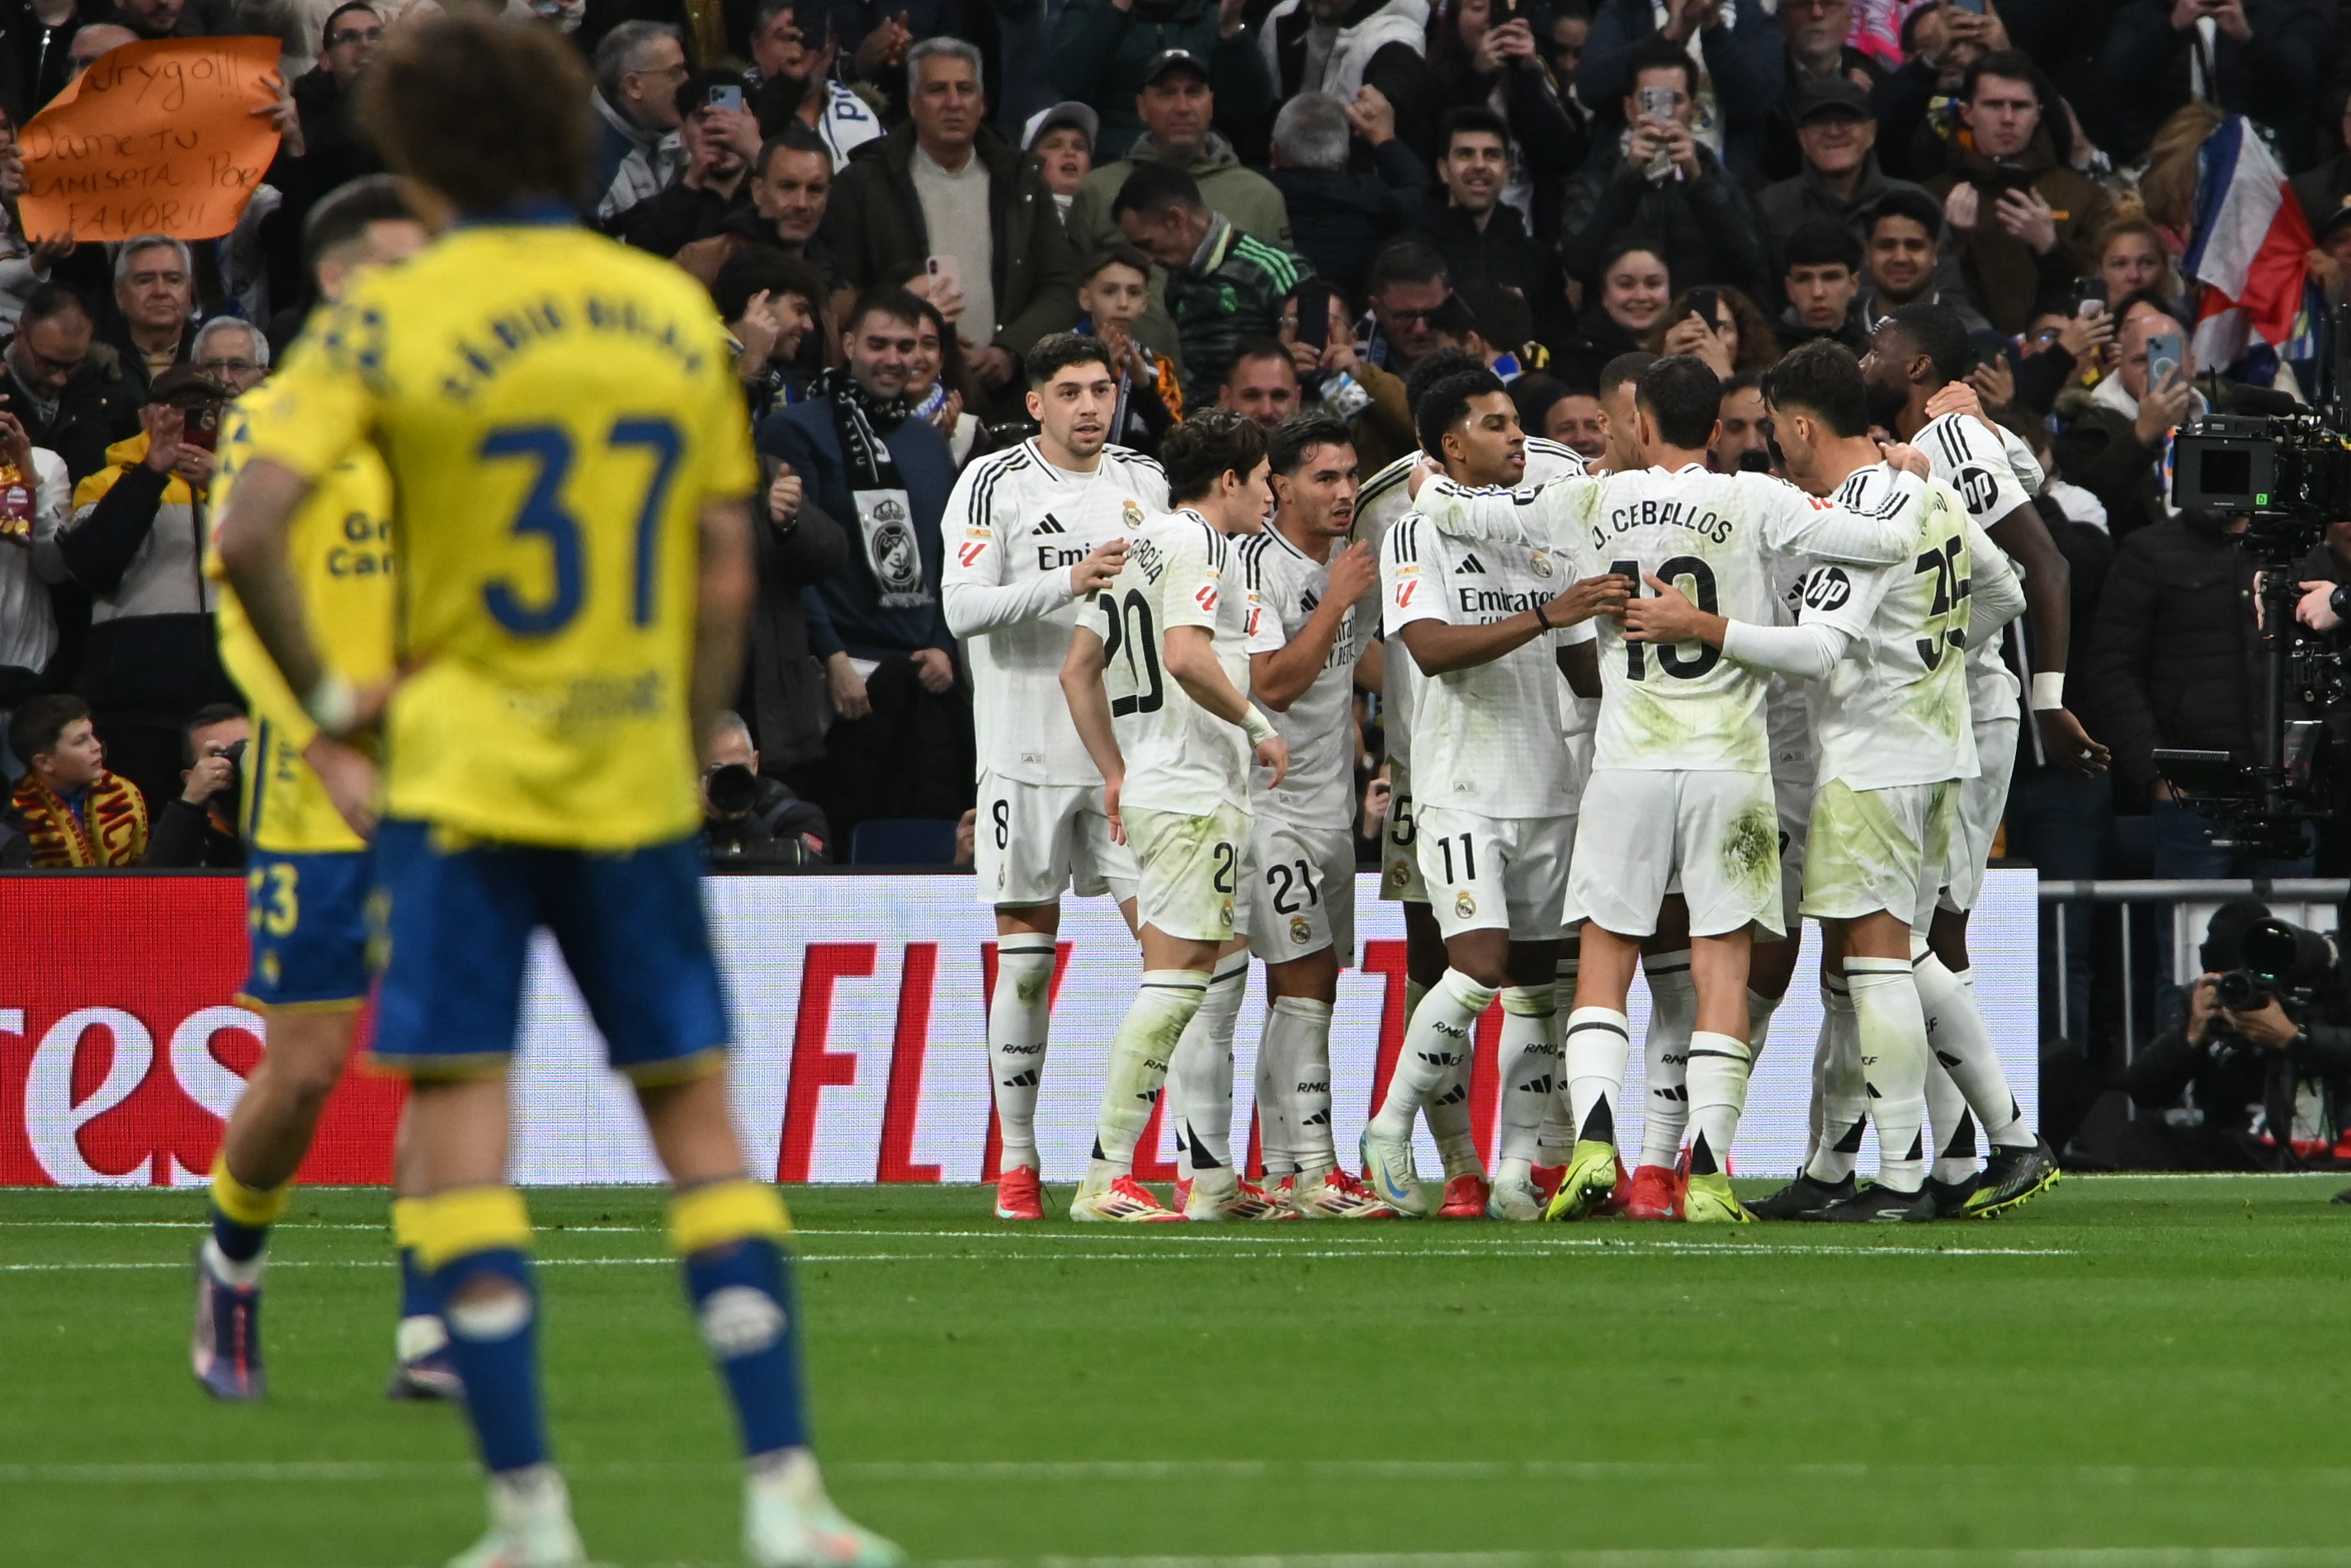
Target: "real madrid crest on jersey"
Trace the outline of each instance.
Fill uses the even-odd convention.
[[[1477,904],[1475,900],[1468,891],[1462,891],[1457,894],[1456,906],[1457,916],[1465,921],[1474,917],[1477,911]]]
[[[1530,557],[1530,569],[1536,577],[1549,580],[1553,574],[1552,559],[1547,550],[1538,548],[1531,550]]]
[[[1123,512],[1124,522],[1130,530],[1141,528],[1146,520],[1145,513],[1139,501],[1128,497],[1123,504]]]

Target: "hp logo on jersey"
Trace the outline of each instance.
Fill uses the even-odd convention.
[[[1851,597],[1851,582],[1844,569],[1828,565],[1816,570],[1806,581],[1802,595],[1804,606],[1816,611],[1829,612],[1842,607]]]
[[[1955,476],[1955,484],[1970,515],[1980,515],[1992,502],[1997,493],[1997,479],[1988,469],[1977,465],[1970,465],[1959,469]]]

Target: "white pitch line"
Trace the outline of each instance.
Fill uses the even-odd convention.
[[[2176,1547],[2105,1546],[1954,1549],[1889,1546],[1866,1548],[1650,1548],[1514,1552],[1310,1553],[1247,1555],[1042,1556],[1032,1558],[938,1561],[931,1568],[1880,1568],[1897,1560],[1907,1568],[2343,1568],[2351,1563],[2351,1550],[2341,1547]]]

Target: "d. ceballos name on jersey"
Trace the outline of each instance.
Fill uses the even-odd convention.
[[[1593,528],[1592,539],[1594,549],[1604,549],[1610,537],[1646,527],[1674,527],[1693,531],[1719,545],[1726,541],[1736,520],[1713,510],[1677,500],[1650,498],[1618,507]]]

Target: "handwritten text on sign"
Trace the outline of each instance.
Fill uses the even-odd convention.
[[[278,137],[266,117],[253,112],[271,103],[281,45],[270,37],[213,37],[128,44],[105,54],[21,131],[26,181],[20,205],[25,233],[37,238],[69,235],[78,242],[118,241],[152,233],[190,240],[220,236],[233,230],[277,152]]]

